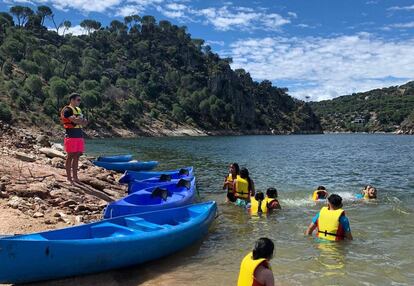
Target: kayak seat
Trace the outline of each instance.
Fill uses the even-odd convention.
[[[128,227],[147,232],[152,231],[154,231],[164,229],[164,227],[160,225],[152,223],[147,221],[142,218],[138,217],[126,217],[128,218],[124,218],[125,222]]]
[[[130,235],[135,233],[134,229],[133,229],[115,224],[106,222],[97,225],[91,226],[90,231],[91,229],[91,236],[94,238],[115,237],[124,236]]]

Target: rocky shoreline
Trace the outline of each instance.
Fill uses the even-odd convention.
[[[94,221],[100,219],[104,208],[108,203],[125,195],[126,187],[119,185],[117,181],[119,174],[92,165],[90,158],[82,156],[79,163],[79,176],[81,183],[72,186],[66,181],[64,165],[64,155],[61,144],[52,144],[46,136],[36,131],[14,127],[0,122],[0,235],[10,235],[18,233],[24,233],[56,228]]]

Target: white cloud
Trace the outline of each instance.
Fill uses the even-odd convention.
[[[87,33],[88,32],[79,25],[75,25],[77,26],[70,27],[70,28],[66,30],[62,27],[59,30],[59,35],[63,35],[63,32],[65,35],[70,34],[78,36],[81,35],[86,35]],[[55,31],[57,30],[53,27],[49,27],[46,29],[57,32]]]
[[[387,10],[392,11],[408,10],[414,10],[414,5],[410,5],[412,6],[394,6],[387,9]]]
[[[224,46],[225,44],[225,42],[223,41],[207,40],[205,43],[205,45],[211,45],[209,46],[213,45]]]
[[[293,18],[297,18],[298,17],[296,13],[292,12],[288,12],[288,15],[292,17]]]
[[[243,68],[250,72],[255,79],[260,80],[267,79],[272,81],[276,84],[281,83],[287,83],[291,94],[299,98],[309,96],[314,100],[327,99],[346,94],[373,89],[379,87],[401,84],[414,77],[414,55],[412,51],[414,39],[401,41],[386,41],[380,38],[376,38],[368,33],[361,33],[349,36],[339,36],[332,38],[313,37],[301,38],[271,37],[240,40],[230,45],[231,50],[222,54],[233,58],[232,68]]]
[[[406,28],[414,28],[414,22],[408,22],[406,23],[398,23],[389,25],[388,27],[395,28],[405,29]]]
[[[70,28],[64,33],[67,34],[79,35],[83,35],[87,34],[87,31],[80,26],[81,25],[77,25],[75,26]],[[64,32],[63,31],[62,27],[60,30],[60,33]]]
[[[109,10],[114,10],[117,16],[127,16],[132,14],[127,14],[130,12],[136,13],[137,12],[142,12],[146,7],[151,6],[162,3],[165,0],[129,0],[125,1],[121,0],[30,0],[34,5],[36,4],[51,5],[55,8],[60,10],[67,11],[71,9],[77,10],[83,13],[97,12],[100,13],[106,12]],[[29,3],[29,0],[7,0],[11,3],[22,3],[22,1]]]
[[[142,13],[144,9],[144,7],[136,5],[127,5],[118,8],[115,13],[116,16],[119,16],[124,17],[138,14]]]
[[[118,5],[123,1],[119,0],[104,0],[106,1],[98,0],[60,0],[42,1],[37,1],[35,2],[46,3],[50,3],[56,8],[65,11],[69,9],[75,9],[85,13],[94,12],[104,12],[108,9],[114,7]]]
[[[249,30],[257,30],[255,29],[270,30],[278,29],[284,25],[290,23],[289,19],[275,13],[268,13],[261,11],[256,11],[251,8],[241,7],[232,7],[224,6],[220,8],[207,8],[192,12],[195,14],[204,17],[204,23],[213,25],[217,30],[226,31],[234,29]]]

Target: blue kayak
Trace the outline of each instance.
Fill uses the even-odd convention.
[[[99,272],[139,264],[174,253],[198,241],[208,233],[208,229],[215,217],[217,208],[215,202],[208,202],[183,207],[121,217],[68,228],[24,235],[12,236],[0,239],[0,283],[24,283]]]
[[[162,177],[165,175],[161,175],[161,177],[156,177],[144,180],[138,181],[133,181],[128,184],[128,194],[144,189],[146,189],[152,187],[157,187],[165,185],[177,184],[181,180],[186,180],[191,181],[193,178],[193,176],[183,176],[179,179],[170,179],[170,177],[166,178]]]
[[[127,170],[151,170],[157,166],[158,165],[158,161],[150,161],[146,162],[133,160],[134,161],[122,162],[111,162],[97,161],[93,161],[93,164],[100,167],[110,170],[121,172],[125,172]]]
[[[184,176],[190,176],[194,175],[194,172],[193,167],[186,167],[180,169],[164,171],[126,171],[123,175],[119,180],[119,183],[123,184],[127,184],[135,180],[143,180],[156,177],[159,177],[163,175],[167,175],[171,176],[171,179],[179,179],[183,177]]]
[[[104,156],[99,156],[97,159],[97,161],[108,162],[128,162],[132,160],[132,155],[130,154],[125,154],[127,155],[122,155]]]
[[[195,176],[191,181],[181,180],[180,184],[175,183],[144,189],[132,189],[132,193],[117,201],[110,203],[105,209],[104,214],[104,218],[109,218],[126,215],[158,210],[162,209],[173,208],[190,204],[194,201],[196,192]]]

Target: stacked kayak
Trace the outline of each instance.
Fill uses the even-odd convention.
[[[133,181],[128,184],[128,194],[130,194],[139,190],[148,188],[153,187],[165,185],[176,184],[180,182],[180,180],[185,180],[190,181],[195,177],[191,176],[179,176],[182,178],[178,179],[171,179],[171,176],[167,175],[160,175],[162,176],[139,181]]]
[[[121,178],[120,177],[119,183],[124,184],[128,184],[133,181],[139,181],[148,179],[156,177],[160,178],[162,176],[170,176],[170,179],[180,179],[186,176],[190,176],[194,175],[193,167],[186,167],[180,169],[164,171],[126,171]]]
[[[208,202],[183,207],[131,215],[63,229],[4,238],[0,239],[0,283],[21,283],[65,277],[96,272],[138,264],[165,256],[185,248],[200,239],[207,234],[209,226],[213,222],[216,212],[216,202]]]
[[[181,179],[177,182],[171,182],[168,184],[163,184],[144,189],[140,187],[135,188],[133,182],[130,186],[130,194],[122,199],[111,203],[106,208],[104,214],[104,218],[109,218],[131,214],[135,214],[144,212],[177,207],[192,204],[195,198],[196,190],[195,177],[191,177],[190,180]]]
[[[101,156],[97,158],[97,161],[108,162],[127,162],[132,160],[132,156],[131,154],[127,154],[125,155],[121,155],[105,156]]]
[[[111,162],[95,160],[93,163],[95,165],[106,169],[115,171],[120,172],[124,172],[127,170],[133,170],[137,171],[144,170],[151,170],[157,166],[159,162],[155,161],[148,161],[146,162],[133,160],[125,162]]]

